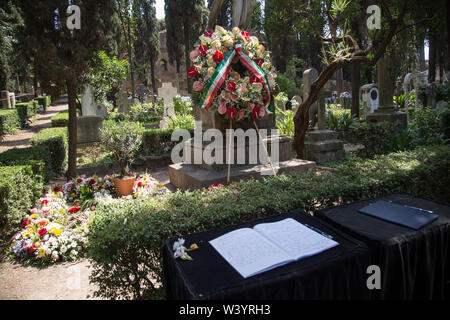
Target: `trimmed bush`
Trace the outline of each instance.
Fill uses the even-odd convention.
[[[51,96],[47,96],[49,95],[45,96],[40,96],[35,99],[38,101],[39,105],[43,107],[44,111],[50,106],[51,102]]]
[[[407,192],[435,200],[449,202],[450,167],[450,148],[446,146],[435,146],[411,151],[379,156],[372,160],[353,158],[334,166],[341,172],[323,172],[319,175],[314,172],[300,173],[299,172],[267,178],[261,181],[249,180],[223,187],[211,192],[194,191],[190,192],[180,192],[149,198],[130,200],[118,200],[97,207],[95,216],[89,228],[89,256],[92,260],[93,271],[90,280],[98,286],[97,296],[112,298],[142,298],[156,291],[155,282],[162,282],[161,249],[166,239],[279,213],[286,212],[297,208],[312,212],[328,207],[397,192]]]
[[[6,109],[4,110],[0,110],[0,137],[6,134],[11,134],[17,131],[20,127],[21,123],[20,124],[20,119],[16,109]]]
[[[34,137],[29,140],[33,146],[46,146],[50,152],[51,162],[51,166],[54,173],[60,174],[64,172],[66,168],[67,164],[68,154],[68,133],[67,128],[50,128],[39,131]]]
[[[4,167],[0,167],[0,226],[4,226],[13,227],[19,223],[24,215],[34,204],[41,194],[43,187],[42,177],[34,175],[30,166],[6,166]]]
[[[175,145],[179,143],[179,141],[171,141],[171,137],[174,129],[145,129],[143,133],[143,142],[138,153],[140,155],[158,155],[165,154],[171,151]],[[193,137],[194,131],[193,129],[187,129],[190,133],[191,137]]]
[[[36,115],[37,111],[36,104],[32,101],[28,101],[30,102],[22,103],[18,103],[16,104],[16,108],[20,121],[20,125],[22,129],[28,127],[28,120],[32,118]]]
[[[68,110],[65,110],[58,113],[51,118],[51,126],[54,127],[67,127],[69,122],[69,115]]]
[[[30,165],[31,166],[33,173],[37,175],[41,175],[47,182],[52,176],[51,159],[49,150],[47,146],[31,146],[33,147],[21,148],[14,148],[0,153],[0,166]]]
[[[353,143],[356,141],[364,145],[365,149],[358,150],[358,155],[365,157],[372,157],[378,154],[384,154],[401,150],[407,149],[410,144],[408,140],[408,135],[406,130],[398,130],[398,124],[394,122],[378,122],[374,123],[360,122],[354,122],[347,130],[343,131],[343,136],[348,142]]]

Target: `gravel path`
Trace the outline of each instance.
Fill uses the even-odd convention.
[[[67,96],[62,96],[54,101],[52,105],[48,107],[45,113],[38,113],[35,121],[31,124],[29,128],[20,130],[15,133],[16,134],[6,135],[0,139],[0,152],[2,152],[15,147],[22,148],[30,146],[30,142],[29,141],[36,133],[45,128],[51,128],[51,117],[63,110],[68,109]]]

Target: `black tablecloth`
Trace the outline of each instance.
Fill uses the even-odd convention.
[[[186,261],[174,258],[172,249],[175,238],[167,240],[163,249],[163,261],[164,283],[167,299],[274,299],[369,299],[369,291],[366,285],[367,276],[366,271],[369,260],[368,249],[366,245],[345,234],[338,231],[324,222],[301,211],[292,212],[255,220],[237,225],[214,229],[184,237],[186,248],[193,243],[199,244],[199,249],[189,252],[194,261]],[[245,279],[215,251],[208,241],[238,228],[251,227],[258,223],[278,221],[289,217],[294,218],[301,223],[305,223],[317,228],[332,236],[339,245],[321,253]]]
[[[407,194],[393,194],[373,199],[365,200],[346,205],[338,206],[320,211],[315,215],[332,224],[341,230],[359,239],[367,244],[371,252],[371,263],[379,266],[381,270],[382,282],[380,290],[373,290],[372,298],[377,299],[441,299],[448,298],[448,288],[450,277],[450,207]],[[358,212],[358,209],[380,200],[391,201],[399,204],[412,206],[433,211],[440,217],[432,223],[416,231],[412,229],[369,216]]]

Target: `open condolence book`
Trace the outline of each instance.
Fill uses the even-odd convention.
[[[314,255],[338,245],[338,243],[323,235],[307,227],[291,218],[288,218],[277,222],[269,223],[263,223],[256,225],[252,228],[243,228],[230,232],[210,241],[209,242],[230,265],[245,278],[264,272],[285,264],[296,261],[302,258]]]

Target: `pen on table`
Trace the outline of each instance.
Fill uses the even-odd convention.
[[[422,211],[428,212],[429,213],[433,213],[433,211],[427,210],[420,208],[415,207],[406,205],[403,206],[406,207],[419,210]]]
[[[331,238],[329,239],[333,239],[334,238],[330,235],[314,227],[307,224],[304,225],[306,226],[314,231],[315,231],[321,234],[326,237]]]

